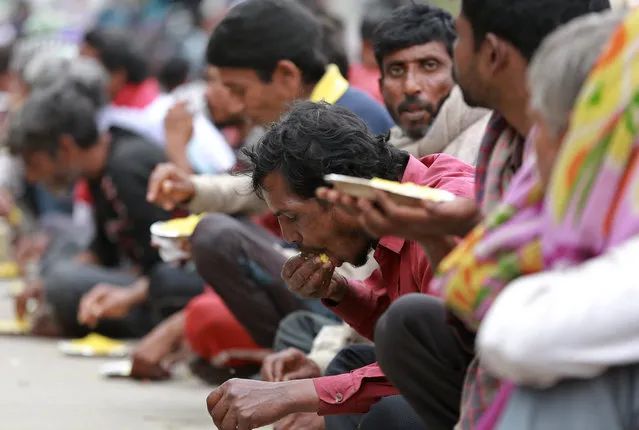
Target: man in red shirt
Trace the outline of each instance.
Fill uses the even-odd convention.
[[[322,103],[302,102],[295,105],[290,113],[272,127],[251,153],[253,188],[261,195],[278,218],[284,239],[299,246],[303,253],[290,259],[283,268],[282,277],[292,291],[307,297],[319,298],[346,322],[371,340],[376,321],[398,296],[411,293],[427,293],[432,274],[425,251],[417,243],[394,237],[373,238],[365,232],[354,217],[336,206],[315,197],[316,188],[325,186],[324,175],[333,173],[370,178],[375,177],[404,182],[410,182],[447,190],[459,196],[472,196],[474,168],[454,158],[442,154],[429,156],[419,160],[389,145],[385,137],[374,137],[359,118],[343,108]],[[290,414],[315,411],[321,415],[364,414],[381,399],[399,394],[376,364],[373,346],[360,346],[344,350],[335,360],[343,365],[341,374],[297,381],[271,382],[230,380],[208,396],[208,409],[218,427],[228,429],[251,429],[272,423]],[[327,428],[422,428],[424,424],[400,397],[400,408],[395,397],[392,408],[377,412],[388,424],[380,427],[380,419],[369,420],[365,417],[352,425],[336,422],[334,426],[326,420]],[[457,384],[460,388],[468,355],[451,340],[452,347],[423,365],[445,378],[459,368]],[[380,268],[365,282],[348,281],[333,271],[343,263],[362,265],[371,249],[375,249],[375,256]],[[459,397],[458,395],[434,400],[450,408],[458,407]],[[432,335],[452,338],[452,331],[443,331]],[[319,254],[326,254],[329,262],[322,262]]]

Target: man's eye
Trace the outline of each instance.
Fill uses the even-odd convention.
[[[401,77],[404,73],[404,69],[401,67],[391,67],[389,70],[389,75],[393,77]]]
[[[431,71],[430,72],[434,71],[438,69],[440,64],[438,61],[433,60],[429,60],[422,63],[422,67],[427,71]]]

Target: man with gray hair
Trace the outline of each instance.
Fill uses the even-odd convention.
[[[636,428],[636,410],[637,365],[626,366],[638,362],[637,345],[636,264],[639,241],[631,239],[618,248],[571,269],[559,269],[520,278],[509,285],[490,308],[478,332],[476,345],[482,365],[494,375],[523,386],[514,390],[505,412],[496,428],[502,430],[602,429],[611,430]],[[550,35],[536,53],[529,67],[530,109],[538,129],[535,141],[539,171],[542,182],[548,182],[559,147],[568,128],[572,110],[583,85],[611,35],[620,25],[625,15],[625,11],[613,11],[579,18]],[[602,285],[613,282],[614,293],[602,294]]]

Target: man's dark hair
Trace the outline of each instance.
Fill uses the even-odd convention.
[[[186,82],[189,76],[190,66],[188,60],[180,56],[176,56],[168,59],[161,69],[158,75],[158,79],[163,88],[168,92],[173,90]]]
[[[206,57],[208,63],[214,66],[255,70],[264,82],[269,82],[279,61],[288,60],[294,63],[301,71],[305,83],[310,84],[317,83],[325,73],[326,60],[321,50],[321,26],[307,8],[291,0],[247,0],[231,8],[215,29],[208,43]]]
[[[98,53],[99,58],[104,67],[111,72],[122,70],[126,72],[128,82],[139,84],[149,77],[148,66],[145,58],[134,45],[131,41],[135,40],[128,31],[114,29],[94,28],[85,33],[84,38],[85,43],[95,49]]]
[[[401,180],[409,155],[388,143],[388,135],[376,137],[371,134],[366,125],[357,115],[342,107],[321,102],[300,101],[295,103],[292,109],[278,122],[273,124],[257,145],[245,151],[251,162],[253,189],[258,195],[262,196],[265,176],[276,171],[280,173],[295,194],[306,199],[314,197],[316,188],[326,185],[323,176],[333,173],[365,178],[378,177],[393,180]]]
[[[403,49],[432,42],[441,42],[446,48],[451,57],[453,56],[453,47],[456,37],[453,16],[447,11],[438,7],[422,3],[415,3],[398,8],[376,28],[372,39],[374,52],[379,68],[383,71],[383,61],[385,57]]]
[[[610,9],[610,0],[462,0],[462,12],[472,27],[476,50],[480,47],[486,35],[491,32],[512,44],[522,55],[528,62],[545,37],[550,34],[553,30],[577,17],[593,12],[597,12]]]
[[[99,135],[95,118],[96,112],[94,103],[84,95],[77,91],[68,81],[48,89],[35,91],[29,97],[20,111],[19,118],[19,138],[9,140],[9,149],[14,154],[21,154],[34,151],[44,151],[50,154],[55,154],[58,148],[60,138],[65,135],[72,136],[79,148],[88,149],[97,143]]]
[[[322,34],[321,49],[328,62],[337,65],[342,75],[347,77],[349,69],[349,60],[346,51],[344,41],[344,29],[342,21],[330,15],[325,15],[318,18],[322,27]]]

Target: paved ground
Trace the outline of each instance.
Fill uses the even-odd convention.
[[[211,388],[203,385],[184,372],[180,378],[166,383],[141,383],[125,380],[104,380],[98,374],[98,368],[108,360],[92,358],[70,358],[58,353],[56,342],[30,338],[0,337],[0,428],[10,430],[202,430],[215,430],[205,409],[205,399]],[[12,317],[12,310],[7,285],[0,283],[0,321]]]

